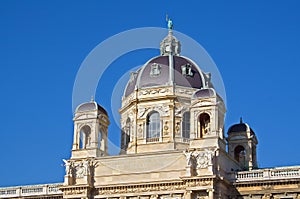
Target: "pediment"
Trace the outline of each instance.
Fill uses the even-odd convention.
[[[192,107],[198,107],[205,106],[214,105],[212,104],[214,103],[209,100],[201,100],[203,101],[199,101],[192,104]]]
[[[81,114],[79,115],[75,115],[74,120],[79,120],[88,119],[95,118],[95,115],[93,114]]]

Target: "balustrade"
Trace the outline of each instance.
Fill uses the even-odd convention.
[[[248,171],[240,171],[235,173],[235,178],[234,180],[238,182],[248,181],[257,180],[264,180],[281,179],[300,178],[300,167],[280,167],[278,168],[267,169],[263,169]]]
[[[34,195],[59,195],[63,193],[59,190],[59,186],[62,186],[63,185],[59,183],[60,184],[48,184],[40,185],[26,186],[14,187],[0,188],[0,198],[4,198],[19,197]]]

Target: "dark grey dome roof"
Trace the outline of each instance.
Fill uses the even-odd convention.
[[[169,72],[170,66],[169,68],[170,63],[169,56],[159,56],[154,58],[153,58],[146,63],[140,70],[131,75],[130,81],[128,83],[124,93],[125,97],[132,93],[136,88],[140,88],[160,86],[167,85],[169,82],[170,70]],[[205,83],[205,79],[204,74],[195,63],[191,60],[187,58],[180,56],[172,56],[173,67],[174,71],[174,84],[179,86],[196,88],[200,89],[204,87]],[[183,74],[182,67],[187,65],[190,67],[190,74],[188,75]],[[158,67],[157,74],[152,74],[153,66]]]
[[[193,94],[192,99],[195,99],[204,98],[216,96],[216,93],[214,89],[212,88],[203,88],[205,89],[201,89],[197,91]]]
[[[81,104],[76,108],[76,112],[85,112],[98,110],[102,112],[107,115],[107,113],[105,109],[95,102],[93,101],[91,102],[89,102]]]
[[[253,133],[254,135],[254,131],[250,128],[248,124],[241,122],[239,124],[235,124],[231,126],[228,130],[228,134],[235,133],[243,132],[247,132],[249,129],[250,131],[251,136]]]

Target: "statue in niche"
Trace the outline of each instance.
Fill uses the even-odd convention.
[[[209,121],[205,121],[204,126],[204,134],[208,134],[210,130],[210,125]]]
[[[209,134],[210,130],[210,116],[206,113],[202,113],[199,118],[200,122],[199,120],[200,124],[200,137],[202,137],[204,135]]]
[[[177,134],[181,133],[180,132],[180,122],[177,122],[175,127],[176,133]]]

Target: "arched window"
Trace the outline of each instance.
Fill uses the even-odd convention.
[[[151,140],[151,138],[159,138],[160,136],[161,127],[160,126],[160,116],[158,112],[154,111],[148,114],[146,124],[147,126],[147,134],[146,132],[147,139]]]
[[[130,118],[127,118],[125,125],[122,130],[121,141],[121,149],[125,151],[126,151],[127,148],[130,141],[131,129],[132,129],[131,122]]]
[[[98,133],[98,149],[102,148],[101,147],[102,135],[101,129]]]
[[[190,112],[186,112],[183,114],[182,125],[182,137],[185,138],[190,138]]]
[[[246,156],[245,148],[243,146],[239,145],[234,149],[234,156],[235,160],[239,162],[240,163],[244,164],[245,162],[245,154]]]
[[[90,145],[91,141],[91,128],[87,125],[83,126],[80,130],[80,149],[85,149]]]
[[[130,118],[127,118],[126,123],[125,129],[124,142],[125,146],[128,146],[129,141],[130,143],[131,129],[131,122]]]
[[[199,117],[200,129],[199,127],[200,134],[200,138],[202,138],[202,137],[210,132],[210,116],[206,113],[202,113],[202,115],[201,113]]]

